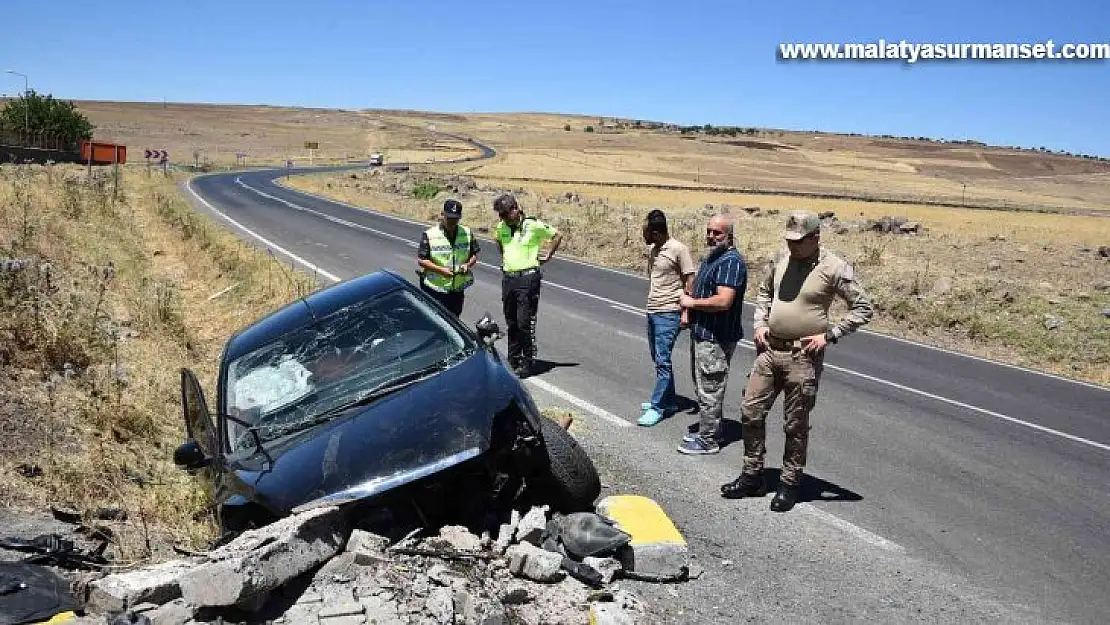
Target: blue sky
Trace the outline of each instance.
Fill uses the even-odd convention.
[[[441,111],[540,111],[628,117],[678,123],[752,126],[984,140],[993,144],[1049,148],[1109,156],[1110,61],[1045,61],[781,62],[775,57],[779,42],[865,42],[878,40],[918,42],[1110,42],[1110,3],[1099,0],[976,0],[797,2],[568,0],[564,2],[380,0],[138,2],[130,0],[78,3],[41,0],[5,0],[0,8],[0,70],[11,68],[30,76],[31,88],[63,98],[86,99],[279,104],[351,108],[387,107]],[[0,93],[13,94],[22,89],[22,78],[0,73]]]

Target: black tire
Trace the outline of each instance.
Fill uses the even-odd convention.
[[[536,492],[532,494],[551,504],[556,510],[566,513],[581,511],[592,511],[594,502],[601,492],[600,476],[590,458],[573,437],[557,423],[547,417],[541,418],[541,434],[545,444],[548,463],[540,471]]]

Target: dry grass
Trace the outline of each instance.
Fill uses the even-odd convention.
[[[739,244],[753,271],[747,296],[752,298],[764,263],[780,249],[784,211],[796,207],[835,211],[842,223],[861,216],[902,215],[919,222],[926,228],[920,235],[895,235],[866,232],[826,233],[823,243],[855,264],[862,280],[875,297],[879,312],[870,329],[1104,384],[1110,384],[1110,331],[1101,311],[1110,306],[1110,283],[1106,279],[1110,262],[1097,256],[1097,247],[1110,241],[1110,218],[988,211],[842,201],[800,201],[770,196],[745,197],[699,192],[629,190],[618,187],[518,183],[471,187],[463,177],[424,172],[397,174],[379,171],[370,174],[294,177],[287,185],[432,223],[445,197],[458,197],[469,209],[467,222],[487,233],[495,223],[491,200],[502,190],[516,190],[526,210],[550,221],[566,233],[563,249],[572,256],[604,265],[639,272],[643,267],[640,222],[650,208],[663,207],[669,215],[674,235],[699,249],[706,217],[723,209],[736,217]],[[443,192],[433,199],[416,199],[409,190],[424,178],[459,187],[460,193]],[[1050,330],[1044,325],[1048,314],[1062,317],[1064,326]],[[760,216],[751,216],[738,206],[761,206]]]
[[[211,394],[220,350],[227,335],[256,316],[315,287],[308,278],[243,243],[193,212],[176,191],[173,178],[123,171],[117,189],[109,172],[98,172],[90,185],[80,167],[0,167],[0,257],[29,261],[25,266],[0,271],[0,428],[0,501],[11,506],[63,505],[86,511],[108,506],[124,508],[129,520],[116,526],[117,553],[124,562],[156,557],[157,545],[173,540],[199,547],[213,532],[207,496],[194,479],[172,465],[173,448],[185,437],[180,402],[179,367],[192,367]],[[17,470],[21,466],[41,469],[40,476]],[[232,287],[213,301],[209,297]]]

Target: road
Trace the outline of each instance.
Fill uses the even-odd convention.
[[[577,434],[599,467],[608,493],[639,492],[659,500],[687,537],[703,576],[683,585],[633,585],[658,608],[660,621],[679,622],[911,620],[1104,623],[1110,601],[1110,390],[864,331],[831,345],[812,430],[807,479],[799,506],[786,515],[768,512],[769,500],[722,500],[718,485],[733,478],[741,465],[738,414],[741,390],[754,355],[749,342],[736,354],[726,399],[726,434],[735,440],[717,456],[687,457],[674,451],[683,434],[696,425],[697,415],[681,413],[649,429],[633,423],[655,380],[644,336],[644,279],[560,257],[545,265],[538,326],[540,373],[527,381],[539,403],[567,406],[579,414]],[[414,248],[423,225],[300,193],[274,184],[282,170],[198,176],[186,188],[195,205],[241,236],[332,282],[387,267],[415,280]],[[485,242],[463,315],[470,322],[487,310],[501,321],[497,246]],[[781,399],[768,418],[768,467],[782,466]],[[674,350],[679,394],[693,404],[686,333]],[[744,324],[750,336],[751,306]]]

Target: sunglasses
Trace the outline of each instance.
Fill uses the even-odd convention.
[[[721,236],[726,234],[726,232],[722,230],[717,229],[707,228],[707,234],[713,236]]]

